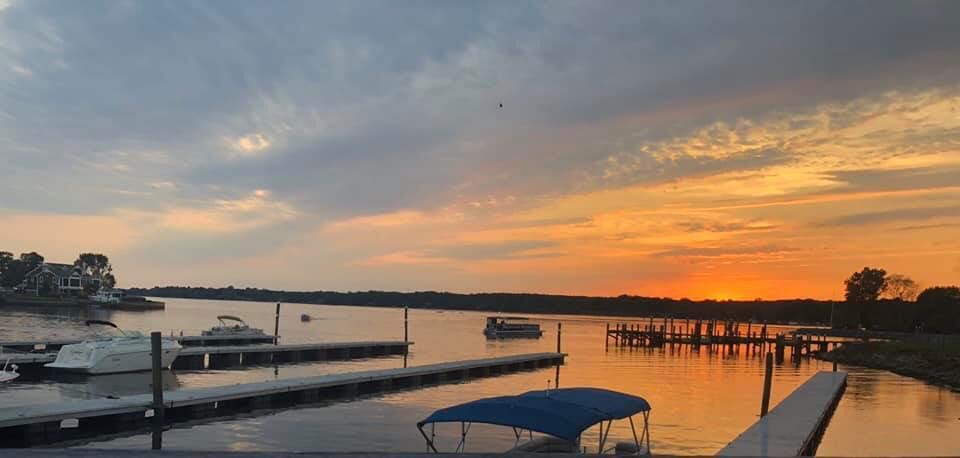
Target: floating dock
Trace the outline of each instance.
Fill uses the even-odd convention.
[[[718,452],[717,456],[745,456],[768,457],[797,456],[814,456],[823,433],[846,387],[847,373],[820,371],[795,390],[770,412]]]
[[[370,342],[345,342],[275,345],[192,347],[183,348],[172,365],[172,369],[196,370],[225,368],[261,364],[293,363],[307,361],[339,360],[404,354],[412,342],[394,341],[374,341]],[[21,353],[0,355],[0,365],[7,361],[20,367],[21,372],[28,373],[45,370],[43,365],[56,360],[56,353]]]
[[[230,416],[242,412],[283,408],[341,398],[348,398],[390,390],[413,389],[422,386],[562,365],[565,357],[564,353],[538,353],[503,357],[434,364],[407,368],[376,370],[205,388],[187,389],[163,392],[166,423],[175,423],[207,418]],[[0,408],[0,447],[28,447],[146,428],[150,423],[153,411],[151,394],[101,399],[6,407]]]

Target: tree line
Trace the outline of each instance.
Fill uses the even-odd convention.
[[[668,315],[675,318],[748,320],[786,323],[828,323],[833,302],[808,299],[776,300],[770,301],[694,300],[625,295],[604,297],[518,293],[486,293],[466,294],[430,291],[414,292],[366,291],[360,292],[344,292],[326,291],[296,292],[251,288],[218,288],[175,286],[144,288],[132,288],[127,291],[131,294],[149,296],[225,300],[392,307],[408,306],[412,308],[469,310],[511,313],[588,314],[639,317]]]
[[[888,274],[884,269],[865,267],[861,271],[855,272],[844,281],[845,289],[845,301],[836,308],[833,323],[835,327],[846,328],[860,328],[909,332],[960,333],[960,286],[936,286],[922,289],[918,283],[905,275],[899,274]]]
[[[21,253],[19,257],[14,257],[13,253],[6,251],[0,251],[0,287],[9,288],[15,288],[23,282],[29,272],[45,262],[44,256],[36,252]],[[96,253],[80,253],[72,265],[78,268],[83,276],[100,279],[100,286],[111,288],[115,286],[116,280],[111,263],[107,255]],[[84,285],[85,292],[94,293],[98,288],[97,284],[91,282]]]

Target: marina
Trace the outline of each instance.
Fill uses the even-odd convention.
[[[427,365],[415,367],[355,372],[345,374],[206,388],[178,390],[162,394],[162,405],[169,421],[173,422],[235,414],[239,411],[288,407],[302,403],[314,403],[322,400],[358,396],[396,389],[409,389],[431,384],[460,381],[471,378],[494,376],[513,372],[562,365],[565,355],[560,353],[531,354]],[[0,447],[24,447],[40,445],[113,431],[145,427],[157,406],[149,394],[118,398],[7,407],[0,408]],[[76,426],[64,427],[65,420],[76,420]]]
[[[651,403],[650,448],[656,454],[713,455],[755,424],[764,380],[762,347],[705,345],[617,346],[605,341],[606,317],[536,316],[546,336],[540,339],[489,339],[481,332],[486,318],[484,313],[410,309],[407,334],[418,343],[407,352],[370,349],[369,356],[344,359],[332,352],[325,360],[306,355],[294,364],[287,364],[288,356],[270,356],[270,363],[260,363],[242,352],[270,352],[273,345],[235,346],[184,347],[181,355],[204,352],[204,369],[187,369],[177,365],[163,373],[164,402],[181,401],[179,392],[225,393],[232,385],[278,387],[292,380],[345,377],[360,373],[401,370],[405,353],[412,368],[555,351],[557,324],[562,321],[564,365],[513,371],[492,378],[450,375],[448,383],[424,383],[410,390],[402,382],[375,391],[373,385],[357,386],[357,396],[328,392],[317,402],[301,402],[297,395],[270,394],[271,400],[211,402],[167,411],[168,428],[163,433],[163,449],[224,450],[248,437],[256,438],[251,450],[355,452],[424,451],[424,441],[414,426],[436,410],[475,399],[508,395],[557,386],[561,388],[600,387],[642,397]],[[905,427],[902,422],[885,423],[899,414],[926,415],[923,410],[910,410],[915,405],[938,405],[955,396],[903,377],[840,367],[849,374],[848,387],[824,433],[818,453],[851,456],[890,450],[913,450],[917,447],[884,439],[908,434],[921,439],[950,432],[954,424],[923,415],[926,428]],[[328,344],[365,343],[404,343],[404,310],[284,304],[279,322],[285,336],[279,349],[316,345],[319,336]],[[103,405],[137,396],[152,404],[149,373],[36,379],[28,369],[20,379],[0,385],[0,408],[24,405],[54,409],[79,402]],[[190,329],[191,323],[208,323],[228,309],[260,327],[275,320],[274,304],[209,301],[168,300],[168,311],[152,316],[119,311],[91,317],[111,320],[126,329]],[[149,449],[152,435],[148,408],[124,420],[141,425],[131,429],[121,421],[65,419],[52,435],[52,445],[104,449]],[[774,364],[770,402],[772,416],[782,403],[820,371],[831,369],[831,363],[806,358],[787,364]],[[503,452],[517,446],[509,428],[495,430],[474,424],[467,442],[469,452]],[[17,329],[40,328],[50,323],[64,336],[80,330],[77,317],[66,321],[30,321],[36,312],[13,312],[5,325],[19,324]],[[608,428],[604,421],[605,448],[633,441],[629,423],[616,421]],[[459,425],[437,426],[438,449],[454,450],[461,437]],[[3,327],[7,341],[42,341],[43,334],[18,334]],[[600,446],[595,426],[583,435],[583,445],[592,453]],[[788,334],[797,327],[767,325],[768,335]],[[881,436],[857,440],[865,421]],[[322,445],[308,431],[325,430]],[[948,455],[949,447],[928,450]],[[98,423],[100,434],[84,428]],[[372,429],[378,432],[374,438],[362,433]],[[54,427],[33,425],[34,432]],[[303,313],[315,318],[302,323]],[[924,447],[937,442],[923,439]]]

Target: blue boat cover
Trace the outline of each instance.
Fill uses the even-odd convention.
[[[593,388],[565,388],[541,391],[532,391],[516,396],[505,396],[482,399],[438,410],[419,423],[418,428],[430,423],[451,422],[484,423],[521,428],[546,434],[573,442],[589,427],[605,420],[620,419],[651,410],[649,403],[642,398],[609,390]]]

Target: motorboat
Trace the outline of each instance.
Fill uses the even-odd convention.
[[[245,321],[238,317],[230,315],[221,315],[217,317],[220,324],[206,331],[202,331],[201,336],[243,337],[252,336],[259,337],[265,337],[266,335],[262,329],[250,327]]]
[[[301,314],[300,318],[301,322],[309,322],[313,319],[312,318],[310,315],[306,314]]]
[[[528,318],[522,317],[501,317],[494,316],[486,318],[486,326],[482,332],[489,338],[537,338],[541,337],[543,333],[539,324],[527,322]]]
[[[587,447],[582,442],[583,432],[595,426],[600,426],[596,451],[600,454],[613,452],[619,455],[650,455],[649,417],[652,406],[644,399],[637,396],[599,388],[558,388],[524,393],[520,395],[485,398],[437,410],[416,425],[425,440],[428,450],[437,453],[436,425],[443,423],[460,423],[460,439],[453,453],[465,451],[467,436],[471,425],[475,423],[512,427],[516,441],[513,448],[507,453],[571,453],[586,452]],[[633,441],[620,442],[608,447],[607,443],[613,420],[629,420]],[[638,435],[638,428],[633,419],[638,413],[643,421]],[[534,439],[534,432],[541,436]]]
[[[0,370],[0,383],[7,382],[17,379],[20,375],[17,371],[19,367],[15,364],[10,364],[8,359],[4,364],[2,370]]]
[[[45,367],[61,370],[89,374],[102,374],[146,371],[152,369],[151,338],[136,331],[122,331],[113,322],[97,320],[89,320],[84,323],[88,326],[95,325],[109,326],[117,330],[121,335],[106,338],[89,340],[61,347],[54,362],[45,364]],[[175,339],[161,339],[161,367],[166,368],[170,366],[178,355],[182,347]]]
[[[117,305],[120,304],[124,297],[124,293],[122,290],[101,288],[94,295],[90,296],[90,300],[96,303]]]

